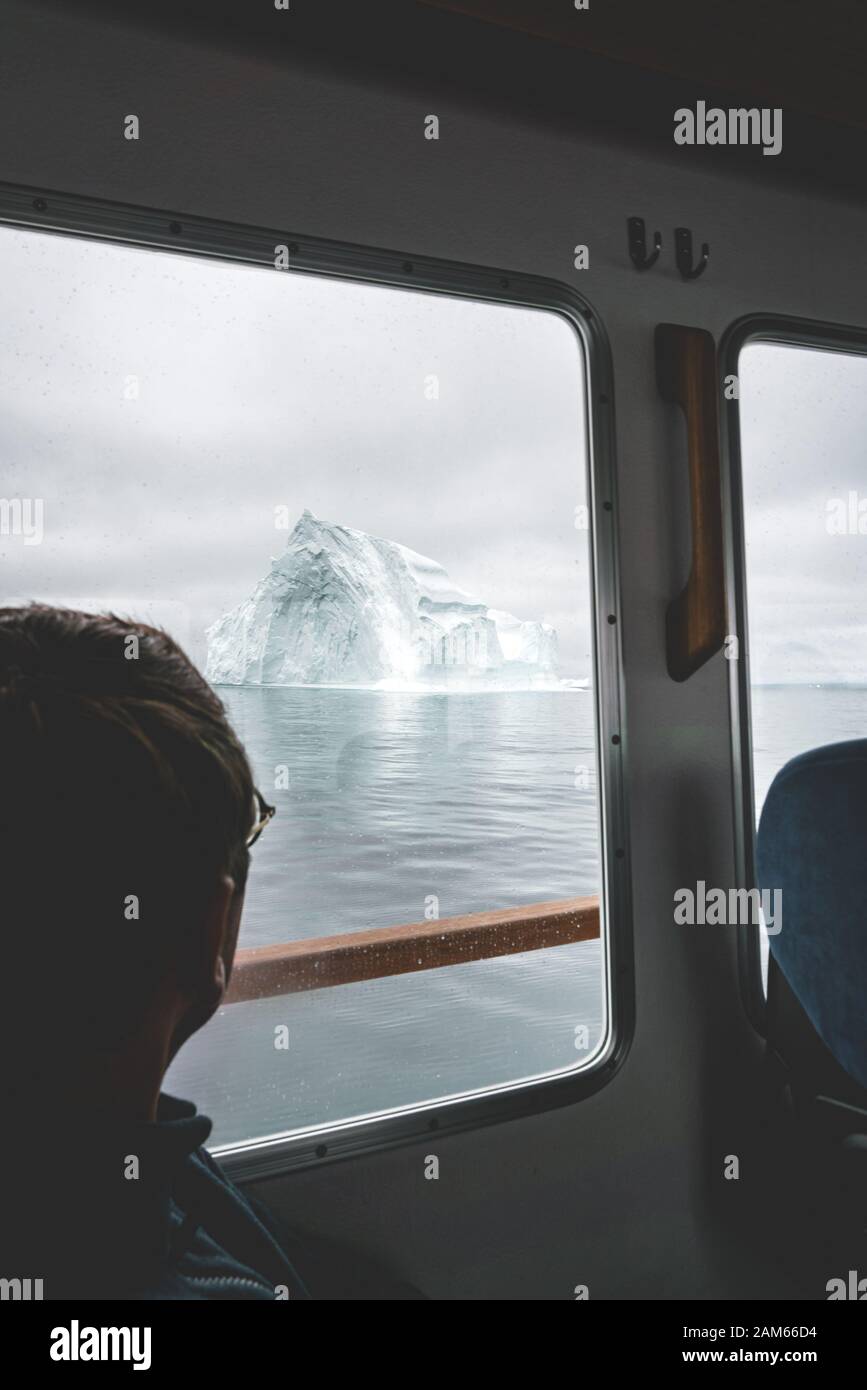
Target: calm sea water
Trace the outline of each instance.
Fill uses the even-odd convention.
[[[867,688],[767,686],[752,688],[752,707],[755,793],[757,818],[773,777],[789,759],[814,747],[867,736]]]
[[[596,778],[585,789],[575,769],[593,766],[593,697],[585,691],[425,695],[327,689],[221,688],[220,693],[251,756],[260,786],[279,811],[255,847],[240,944],[250,946],[424,920],[426,899],[435,894],[442,917],[599,892]],[[216,1144],[341,1120],[575,1066],[575,1026],[587,1024],[592,1048],[604,1029],[603,959],[599,942],[588,943],[227,1007],[183,1052],[169,1074],[167,1089],[192,1097],[214,1119]],[[867,690],[764,687],[753,690],[757,806],[779,766],[808,747],[862,735],[867,727]],[[274,1048],[276,1026],[288,1027],[289,1050]]]
[[[279,809],[254,849],[240,944],[252,946],[425,920],[426,901],[436,895],[441,918],[599,892],[599,871],[595,773],[586,786],[575,769],[594,768],[593,696],[582,691],[421,694],[329,689],[222,687],[219,692],[250,755],[261,790]],[[575,1028],[586,1024],[593,1048],[604,1030],[603,962],[599,942],[588,943],[227,1007],[182,1053],[168,1078],[168,1088],[191,1096],[215,1121],[214,1143],[308,1126],[511,1081],[576,1065]],[[274,1048],[276,1026],[289,1028],[289,1050]]]

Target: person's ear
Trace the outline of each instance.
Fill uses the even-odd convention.
[[[214,1015],[223,1000],[228,985],[238,934],[243,903],[243,892],[236,889],[235,881],[224,873],[217,881],[204,910],[196,923],[189,925],[189,946],[180,971],[179,983],[190,1004],[175,1034],[173,1053]]]
[[[238,936],[243,895],[237,891],[233,878],[224,873],[218,880],[204,914],[201,935],[204,956],[201,962],[203,969],[202,982],[207,993],[213,1001],[213,1013],[222,1001],[228,985]]]

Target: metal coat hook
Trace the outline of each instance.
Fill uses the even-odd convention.
[[[627,221],[629,254],[634,266],[639,270],[647,270],[655,264],[659,256],[662,244],[661,236],[658,231],[654,233],[654,251],[648,257],[646,246],[646,232],[644,219],[637,217],[630,217]]]
[[[675,246],[677,267],[682,277],[686,280],[695,279],[702,275],[708,263],[709,257],[709,244],[705,242],[702,245],[701,258],[698,264],[693,268],[693,242],[691,229],[684,227],[678,227],[675,231]]]

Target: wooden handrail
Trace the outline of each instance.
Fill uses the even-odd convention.
[[[596,939],[600,934],[599,898],[587,897],[402,925],[238,950],[225,1003],[235,1003],[443,967]]]
[[[675,324],[658,324],[655,341],[658,391],[665,401],[678,404],[686,416],[692,538],[692,563],[686,586],[668,606],[666,617],[666,650],[668,671],[673,680],[685,681],[722,647],[726,636],[726,614],[716,352],[714,338],[706,330]]]

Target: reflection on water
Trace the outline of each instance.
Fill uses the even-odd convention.
[[[260,788],[279,810],[255,847],[240,944],[250,946],[424,920],[426,899],[436,895],[441,917],[599,892],[599,873],[592,700],[588,692],[487,692],[483,694],[428,694],[350,690],[222,687],[220,693],[251,758]],[[169,1075],[168,1088],[189,1095],[214,1117],[216,1143],[356,1116],[576,1065],[575,1029],[587,1024],[592,1049],[604,1025],[600,943],[589,943],[228,1007],[184,1051]],[[286,1024],[290,1049],[275,1049],[275,1028]]]
[[[247,749],[265,795],[277,803],[277,815],[256,846],[242,944],[253,945],[422,920],[426,895],[438,895],[441,917],[597,891],[598,876],[595,793],[575,789],[575,765],[593,762],[592,697],[586,693],[532,692],[443,695],[325,689],[223,688],[219,691]]]

